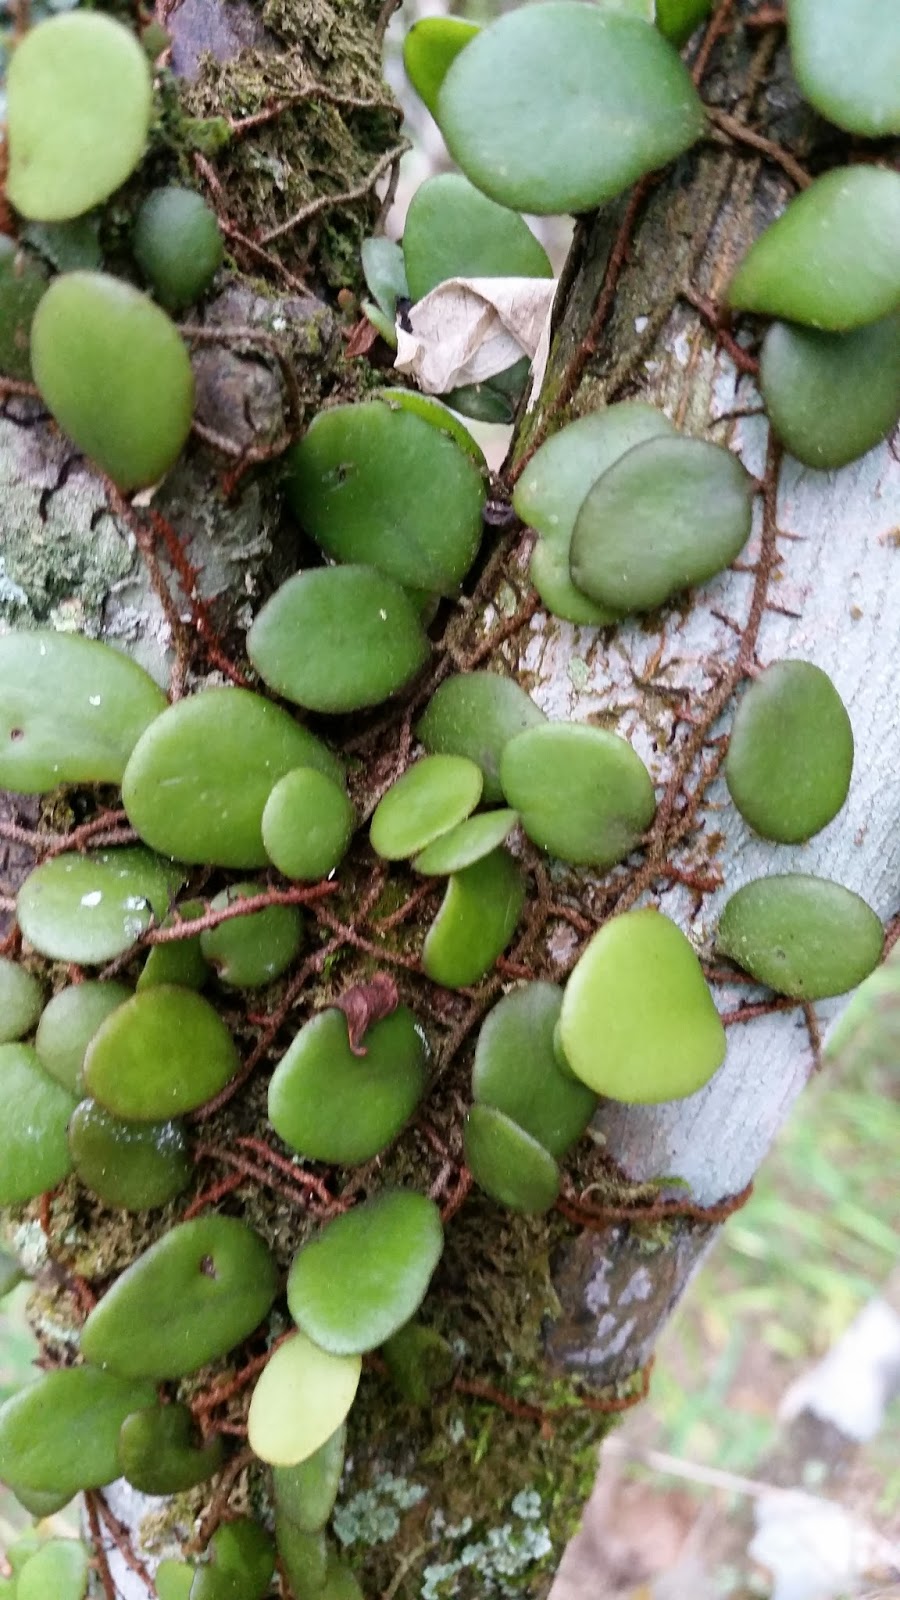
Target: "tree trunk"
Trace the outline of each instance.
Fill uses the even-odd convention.
[[[741,564],[664,614],[608,632],[574,628],[534,609],[526,575],[530,534],[518,527],[493,544],[468,607],[449,620],[438,659],[493,665],[516,676],[553,719],[593,720],[628,735],[650,768],[662,800],[645,852],[608,876],[535,868],[536,891],[506,965],[473,996],[436,994],[413,969],[397,964],[399,986],[425,1020],[442,1072],[425,1110],[432,1142],[415,1129],[355,1181],[408,1179],[441,1189],[460,1180],[459,1101],[467,1099],[473,1030],[511,974],[565,978],[589,932],[609,914],[648,900],[678,919],[706,955],[724,895],[756,874],[801,866],[861,891],[886,922],[897,911],[900,853],[894,653],[885,634],[899,600],[900,468],[887,445],[835,476],[811,472],[781,458],[768,439],[744,353],[714,331],[715,307],[734,261],[793,192],[796,163],[840,160],[843,142],[800,104],[779,30],[733,23],[728,1],[693,53],[705,100],[727,114],[697,151],[596,218],[580,220],[557,300],[555,337],[540,399],[518,426],[506,490],[531,447],[563,417],[636,394],[662,406],[684,430],[731,445],[761,481],[756,532]],[[515,1217],[473,1192],[454,1216],[426,1317],[452,1340],[458,1375],[429,1410],[403,1405],[378,1369],[365,1374],[334,1529],[370,1600],[543,1598],[592,1482],[597,1443],[619,1409],[642,1395],[656,1339],[723,1219],[739,1200],[817,1059],[820,1033],[834,1008],[791,1006],[708,968],[730,1034],[727,1063],[700,1095],[657,1108],[602,1105],[593,1134],[567,1162],[564,1207],[545,1218]],[[227,220],[238,271],[204,318],[226,330],[226,342],[198,345],[201,423],[243,448],[251,435],[276,441],[294,419],[271,341],[297,374],[300,421],[327,397],[364,388],[366,368],[343,358],[333,291],[355,280],[359,237],[378,211],[370,190],[287,233],[268,264],[245,241],[260,224],[284,221],[323,194],[361,190],[397,141],[396,120],[379,85],[373,17],[358,6],[269,2],[262,17],[209,0],[188,0],[173,17],[176,67],[191,72],[203,42],[226,57],[181,92],[194,116],[251,115],[276,97],[313,96],[213,153],[215,126],[181,128],[183,151]],[[221,487],[222,457],[196,442],[155,504],[176,529],[191,569],[173,570],[171,547],[154,550],[143,511],[124,507],[38,416],[31,401],[8,400],[0,427],[0,607],[7,622],[81,628],[125,643],[161,678],[214,671],[235,650],[259,597],[296,562],[293,535],[279,519],[277,471],[262,466],[229,496]],[[830,672],[850,711],[857,747],[854,785],[842,815],[808,846],[774,849],[753,836],[728,804],[718,771],[733,694],[758,665],[788,654],[813,660]],[[35,1205],[10,1222],[14,1244],[40,1276],[34,1317],[48,1351],[64,1359],[80,1314],[68,1273],[100,1286],[178,1213],[150,1223],[105,1212],[70,1181],[54,1195],[46,1238]],[[118,1484],[106,1496],[148,1567],[213,1525],[201,1491],[168,1503],[149,1501]],[[372,967],[368,954],[321,923],[322,949],[290,1011],[290,1029]],[[409,728],[399,713],[354,730],[368,805],[404,760]],[[286,1265],[308,1225],[282,1198],[249,1180],[236,1195]],[[202,1128],[203,1144],[227,1149],[236,1132],[266,1137],[262,1072],[244,1095]],[[361,877],[339,915],[381,945],[384,966],[417,949],[417,927],[372,934],[373,884]],[[264,1473],[246,1465],[231,1483],[229,1505],[265,1509]],[[150,1590],[114,1547],[108,1556],[119,1595],[144,1600]],[[216,1417],[239,1425],[247,1400],[242,1390]],[[8,894],[23,863],[0,862]],[[227,1169],[206,1163],[198,1192]]]

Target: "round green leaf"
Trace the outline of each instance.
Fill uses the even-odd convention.
[[[576,519],[571,546],[571,577],[577,588],[599,603],[626,612],[652,610],[687,587],[704,582],[734,561],[751,533],[752,480],[736,456],[715,444],[677,436],[654,438],[630,450],[603,474],[586,496]]]
[[[477,36],[452,63],[438,93],[437,119],[452,155],[471,182],[499,203],[524,211],[543,213],[583,212],[594,209],[619,194],[645,174],[675,159],[701,136],[705,123],[702,106],[683,62],[655,29],[636,17],[561,0],[514,10]]]
[[[449,407],[431,395],[426,395],[417,390],[404,388],[386,388],[373,391],[372,396],[393,407],[413,413],[448,435],[473,459],[482,473],[486,474],[488,469],[484,453],[471,433]]]
[[[900,12],[893,0],[790,0],[787,7],[791,61],[795,77],[805,98],[833,123],[850,132],[876,139],[900,133]]]
[[[275,784],[266,804],[262,819],[262,838],[269,856],[279,871],[289,878],[312,881],[324,878],[339,864],[348,849],[356,824],[355,809],[342,788],[332,779],[312,768],[297,768]]]
[[[900,173],[866,164],[829,170],[799,194],[751,247],[730,282],[727,299],[734,309],[759,312],[830,331],[849,330],[885,316],[900,308]]]
[[[151,1383],[129,1381],[88,1366],[45,1372],[0,1407],[0,1478],[35,1492],[72,1497],[81,1490],[103,1486],[119,1476],[116,1448],[120,1427],[130,1412],[154,1404],[156,1397]]]
[[[421,1099],[425,1089],[427,1058],[424,1038],[412,1013],[403,1006],[367,1029],[363,1042],[364,1054],[351,1051],[346,1015],[336,1009],[325,1010],[303,1026],[278,1066],[269,1084],[268,1111],[274,1129],[285,1142],[307,1158],[340,1165],[355,1165],[370,1160],[398,1134]]]
[[[205,961],[215,970],[221,982],[231,987],[252,988],[263,986],[275,980],[291,965],[301,946],[304,930],[302,914],[296,906],[274,905],[263,910],[225,921],[201,934],[201,947]],[[214,898],[209,906],[212,911],[227,909],[239,901],[264,892],[266,885],[259,883],[240,883],[229,887]]]
[[[113,1284],[83,1324],[80,1347],[87,1361],[128,1378],[172,1379],[193,1373],[245,1340],[266,1316],[277,1291],[277,1271],[264,1241],[241,1221],[213,1214],[176,1225],[138,1258]],[[152,1397],[128,1408],[133,1411],[154,1402]]]
[[[525,691],[513,680],[487,670],[452,675],[439,684],[416,728],[417,736],[429,752],[466,757],[480,766],[483,776],[483,798],[488,804],[502,800],[503,792],[500,783],[500,764],[503,750],[510,739],[527,728],[546,723],[545,715]]]
[[[652,821],[657,806],[649,772],[626,740],[611,732],[583,724],[547,724],[519,735],[506,746],[501,765],[501,779],[507,799],[519,812],[525,833],[540,847],[566,861],[606,868],[623,859],[635,848]]]
[[[17,961],[0,956],[0,1045],[22,1038],[33,1030],[41,1014],[43,1003],[43,988],[38,979]]]
[[[312,1455],[294,1467],[274,1467],[272,1474],[273,1494],[277,1518],[302,1532],[314,1533],[324,1528],[331,1515],[339,1488],[345,1459],[346,1427],[342,1424]]]
[[[219,1526],[208,1547],[208,1560],[199,1566],[190,1593],[190,1600],[264,1600],[269,1594],[275,1566],[275,1549],[271,1536],[258,1524],[246,1516]]]
[[[162,917],[181,881],[181,874],[146,850],[131,847],[88,854],[66,853],[51,858],[31,872],[18,894],[17,915],[23,935],[37,951],[53,960],[94,965],[109,961],[129,949],[149,926],[154,916]]]
[[[260,696],[238,688],[212,688],[180,700],[153,723],[136,746],[123,778],[123,800],[131,822],[140,835],[163,853],[188,861],[237,868],[261,867],[269,862],[261,834],[262,813],[275,782],[298,766],[311,766],[340,783],[343,769],[324,745],[280,708]]]
[[[83,1183],[107,1205],[118,1210],[138,1212],[165,1205],[185,1189],[193,1172],[182,1125],[175,1121],[151,1123],[127,1123],[115,1118],[94,1100],[84,1099],[74,1109],[68,1127],[69,1147],[76,1172]]]
[[[125,984],[99,980],[71,985],[57,993],[49,1002],[42,1014],[35,1039],[35,1048],[45,1071],[75,1096],[83,1092],[82,1072],[87,1048],[103,1021],[115,1010],[131,997],[132,990]]]
[[[370,838],[373,849],[386,860],[398,860],[410,857],[455,827],[471,813],[481,797],[483,781],[479,767],[465,756],[433,755],[420,759],[396,781],[382,798],[373,814],[370,827]]]
[[[853,731],[846,709],[830,678],[814,664],[801,661],[774,662],[747,689],[738,708],[731,731],[725,773],[730,795],[744,819],[762,836],[783,843],[802,842],[820,831],[841,809],[849,791],[854,751]]]
[[[566,986],[560,1020],[560,1043],[573,1072],[599,1095],[631,1103],[659,1103],[692,1095],[710,1079],[725,1057],[725,1034],[695,951],[679,927],[653,908],[615,915],[594,935],[574,968]]]
[[[685,44],[702,21],[706,19],[712,11],[714,0],[656,0],[656,25],[663,34],[668,39],[679,49]]]
[[[28,252],[18,247],[14,240],[3,234],[0,238],[0,373],[21,381],[31,381],[31,371],[29,340],[35,310],[47,287],[47,274]]]
[[[525,897],[525,884],[518,866],[504,850],[500,849],[450,877],[442,905],[425,939],[422,954],[423,969],[432,980],[448,988],[459,988],[480,982],[507,946],[519,921]]]
[[[240,1066],[240,1057],[227,1027],[209,1002],[193,991],[172,986],[158,986],[141,991],[110,1014],[94,1036],[85,1056],[84,1079],[87,1092],[114,1116],[138,1122],[155,1122],[179,1116],[207,1102],[229,1082]]]
[[[87,1551],[82,1543],[74,1539],[50,1539],[25,1564],[18,1576],[15,1600],[82,1600],[87,1593],[89,1567]]]
[[[192,1414],[187,1407],[179,1404],[170,1404],[165,1406],[155,1405],[131,1413],[122,1424],[118,1441],[118,1461],[121,1473],[133,1487],[146,1494],[167,1495],[181,1493],[210,1478],[220,1470],[225,1456],[223,1437],[215,1436],[202,1446],[195,1438]]]
[[[339,1355],[371,1351],[397,1332],[418,1311],[443,1250],[443,1231],[438,1206],[423,1194],[391,1188],[335,1219],[297,1253],[291,1268],[287,1288],[288,1306],[296,1323],[319,1347]]]
[[[343,1422],[355,1397],[361,1371],[361,1356],[337,1356],[324,1351],[299,1332],[280,1345],[272,1355],[253,1392],[248,1417],[248,1435],[251,1448],[259,1458],[275,1466],[293,1466],[313,1455]]]
[[[167,309],[178,312],[201,298],[210,287],[223,258],[224,246],[216,215],[197,192],[177,186],[171,186],[150,191],[137,213],[133,242],[134,256],[155,296]]]
[[[76,217],[106,199],[134,170],[145,150],[152,112],[152,83],[149,61],[132,30],[102,13],[81,10],[49,19],[30,29],[12,53],[7,77],[9,168],[6,187],[9,200],[24,216],[41,221]]]
[[[881,921],[863,899],[835,882],[798,872],[754,880],[732,895],[722,911],[717,936],[717,949],[756,979],[779,992],[806,1002],[848,992],[869,975],[880,959],[884,940]]]
[[[428,660],[430,645],[413,604],[399,584],[369,566],[352,565],[318,568],[297,574],[277,590],[258,615],[247,637],[248,655],[267,686],[298,705],[320,712],[350,712],[383,702],[409,682]]]
[[[545,251],[520,215],[490,200],[460,174],[444,172],[421,183],[411,201],[404,226],[403,251],[410,296],[417,302],[444,280],[456,277],[478,278],[507,277],[552,278],[553,270]]]
[[[411,84],[431,113],[436,117],[438,92],[449,67],[458,54],[480,30],[478,25],[455,16],[434,16],[422,18],[416,22],[406,35],[403,48],[404,67]]]
[[[196,1569],[190,1564],[167,1559],[160,1563],[154,1575],[154,1579],[158,1600],[190,1600]]]
[[[826,470],[836,469],[861,456],[890,434],[900,417],[900,312],[849,333],[830,333],[777,322],[768,329],[761,351],[760,384],[771,426],[790,452],[806,465]]]
[[[512,504],[521,520],[536,530],[558,553],[568,555],[577,514],[590,488],[617,461],[632,448],[654,438],[674,435],[674,427],[662,412],[640,401],[618,403],[591,413],[560,429],[538,449],[516,484]]]
[[[55,1187],[69,1173],[72,1164],[66,1139],[66,1126],[75,1102],[74,1098],[44,1072],[36,1052],[28,1046],[10,1043],[0,1045],[0,1090],[5,1108],[0,1137],[0,1205],[16,1205]]]
[[[472,1093],[476,1102],[494,1107],[522,1128],[555,1157],[561,1157],[587,1127],[596,1107],[596,1096],[569,1073],[561,1072],[554,1051],[554,1034],[561,1011],[563,992],[557,985],[535,981],[522,986],[501,999],[488,1014],[479,1032],[472,1077]]]
[[[40,302],[32,324],[31,359],[35,383],[59,427],[122,491],[150,485],[166,475],[177,459],[190,431],[194,400],[194,380],[187,349],[174,323],[151,299],[120,279],[98,272],[71,272],[55,279]]]
[[[368,563],[403,585],[441,593],[453,593],[472,564],[481,539],[485,487],[481,473],[466,451],[423,418],[381,400],[335,407],[317,416],[303,439],[287,454],[287,492],[293,509],[305,530],[327,554],[338,561]]]
[[[146,727],[166,706],[166,697],[145,671],[126,656],[104,643],[50,629],[31,632],[13,632],[0,636],[0,785],[18,793],[41,793],[63,783],[120,783],[131,751]]]
[[[571,579],[568,547],[562,553],[548,540],[541,538],[536,543],[530,560],[529,577],[544,606],[551,614],[577,625],[608,627],[622,620],[622,613],[591,601],[576,588]]]
[[[470,817],[436,840],[413,859],[413,865],[417,871],[427,875],[449,875],[470,866],[490,854],[505,841],[519,819],[518,813],[510,809],[503,809],[483,813]]]
[[[151,949],[135,985],[138,991],[164,984],[170,984],[198,990],[203,988],[211,972],[203,956],[200,935],[195,934],[154,945]],[[180,903],[176,912],[166,918],[162,925],[164,929],[202,918],[208,908],[203,900],[188,900]]]
[[[479,1186],[494,1199],[511,1210],[528,1213],[540,1213],[549,1210],[557,1198],[560,1180],[559,1169],[551,1154],[536,1140],[502,1112],[488,1105],[476,1104],[469,1110],[463,1130],[465,1160]]]

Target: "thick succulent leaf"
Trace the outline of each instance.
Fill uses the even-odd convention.
[[[789,451],[807,466],[824,470],[836,469],[860,457],[891,433],[900,416],[900,311],[885,319],[845,333],[831,333],[780,322],[773,323],[764,338],[760,360],[760,387],[772,427]]]
[[[503,1206],[516,1212],[539,1213],[549,1210],[558,1196],[560,1180],[559,1169],[551,1154],[536,1140],[502,1112],[488,1105],[475,1104],[468,1113],[463,1130],[465,1160],[477,1184]]]
[[[838,813],[847,797],[853,765],[854,741],[848,713],[829,676],[813,664],[801,661],[772,662],[746,689],[735,715],[729,741],[725,772],[731,798],[747,822],[762,836],[783,843],[803,842],[821,830]]]
[[[476,1101],[501,1111],[558,1159],[585,1130],[596,1108],[596,1095],[558,1064],[553,1044],[564,993],[557,985],[533,981],[514,990],[495,1005],[483,1022],[477,1041],[471,1088]]]
[[[240,1060],[232,1035],[214,1007],[195,991],[162,985],[140,991],[105,1018],[87,1049],[83,1073],[86,1091],[115,1117],[138,1122],[158,1122],[195,1109],[220,1092],[239,1070]]]
[[[520,869],[507,852],[501,848],[450,877],[441,907],[426,937],[422,954],[423,969],[432,980],[448,988],[458,988],[479,982],[506,948],[518,924],[525,898],[525,883]]]
[[[28,1046],[16,1043],[0,1044],[0,1091],[5,1109],[0,1132],[0,1205],[17,1205],[55,1187],[71,1170],[72,1162],[66,1139],[66,1125],[75,1104],[74,1097],[45,1073],[35,1051]]]
[[[822,115],[845,130],[874,139],[900,133],[900,12],[894,0],[788,0],[787,9],[792,68],[804,96]]]
[[[492,804],[503,799],[500,777],[500,764],[504,748],[511,738],[528,728],[546,723],[546,716],[515,680],[487,671],[453,674],[439,685],[415,729],[417,736],[430,753],[463,756],[475,762],[483,771],[483,800]]]
[[[501,765],[501,779],[507,800],[519,812],[524,831],[537,845],[563,860],[607,869],[631,853],[652,821],[657,806],[652,782],[646,767],[628,742],[615,733],[586,724],[546,724],[519,735],[505,747]]]
[[[248,1435],[251,1448],[259,1458],[275,1466],[294,1466],[314,1455],[344,1421],[355,1397],[361,1372],[360,1355],[334,1355],[319,1348],[300,1331],[282,1343],[272,1355],[253,1392],[248,1417]]]
[[[461,174],[442,173],[421,183],[411,201],[404,226],[403,253],[411,299],[420,300],[441,282],[454,277],[482,278],[503,277],[552,277],[550,259],[521,216],[487,198]]]
[[[717,949],[756,979],[779,992],[808,1002],[850,991],[873,971],[882,954],[883,928],[877,916],[861,897],[832,881],[806,874],[786,873],[752,881],[731,895],[722,912],[717,933]]]

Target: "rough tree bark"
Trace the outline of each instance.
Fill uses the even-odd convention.
[[[843,140],[802,105],[792,84],[780,27],[754,25],[751,6],[723,2],[692,60],[714,118],[708,139],[674,169],[597,217],[580,220],[558,295],[555,338],[542,395],[518,428],[506,488],[534,443],[560,419],[635,394],[662,406],[686,430],[730,445],[761,480],[755,536],[736,568],[662,615],[606,633],[569,627],[535,610],[527,582],[528,530],[493,536],[470,604],[449,619],[442,646],[448,660],[514,673],[553,718],[588,718],[627,734],[651,768],[662,801],[645,852],[604,879],[546,869],[506,967],[476,995],[434,1001],[402,959],[415,945],[415,924],[377,932],[370,903],[341,912],[382,949],[426,1019],[443,1072],[426,1110],[437,1151],[413,1129],[378,1164],[377,1181],[406,1176],[424,1184],[459,1173],[459,1103],[466,1095],[471,1036],[489,1000],[518,972],[564,977],[588,932],[609,913],[649,899],[677,918],[707,956],[721,896],[757,873],[803,866],[862,891],[887,923],[899,909],[900,806],[894,650],[900,585],[900,465],[887,444],[835,476],[802,470],[768,443],[746,353],[715,332],[715,304],[734,261],[811,170],[846,154]],[[596,1446],[616,1407],[639,1396],[659,1332],[815,1065],[829,1007],[794,1007],[732,980],[708,967],[729,1031],[728,1061],[706,1090],[686,1102],[641,1110],[607,1105],[567,1170],[565,1206],[547,1219],[515,1218],[472,1194],[455,1215],[427,1314],[451,1338],[459,1360],[457,1382],[428,1412],[402,1406],[376,1371],[364,1381],[335,1529],[371,1600],[544,1596],[592,1481]],[[303,421],[324,398],[365,388],[365,366],[343,360],[334,289],[353,282],[359,231],[375,219],[370,178],[398,140],[396,116],[378,85],[376,20],[370,7],[270,0],[261,15],[214,0],[188,0],[173,16],[176,68],[195,75],[202,48],[216,52],[181,98],[192,115],[251,117],[278,97],[292,106],[217,149],[215,123],[186,126],[172,110],[174,147],[212,194],[229,227],[236,272],[204,319],[228,330],[225,344],[198,344],[201,423],[241,447]],[[296,534],[280,520],[276,469],[263,466],[225,493],[220,453],[198,440],[155,504],[176,529],[197,581],[172,568],[172,549],[153,544],[144,512],[124,509],[23,400],[8,399],[0,423],[0,616],[17,626],[47,621],[124,641],[161,679],[220,667],[212,632],[234,650],[259,598],[296,560]],[[753,838],[726,802],[718,771],[733,693],[758,664],[786,654],[814,660],[831,674],[849,708],[858,744],[849,805],[811,845],[774,850]],[[11,1222],[12,1239],[39,1275],[34,1322],[61,1357],[71,1351],[80,1311],[66,1272],[99,1283],[134,1257],[160,1225],[110,1215],[65,1184],[53,1199],[46,1237],[35,1205]],[[107,1496],[147,1569],[211,1525],[201,1492],[162,1505],[117,1486]],[[370,968],[369,954],[321,920],[322,947],[272,1044],[276,1054],[306,1014]],[[408,722],[384,717],[356,730],[368,802],[408,750]],[[308,1225],[279,1193],[249,1181],[236,1196],[286,1261]],[[265,1134],[263,1072],[201,1134],[221,1149],[237,1136]],[[113,1546],[109,1558],[119,1595],[142,1600],[152,1592]],[[264,1506],[262,1476],[246,1468],[233,1480],[232,1505]],[[267,261],[247,238],[302,212]],[[263,329],[297,376],[297,393],[285,393],[282,369],[246,328]],[[0,862],[5,894],[24,868],[21,857]],[[352,197],[324,211],[316,199],[342,190]],[[216,1414],[239,1422],[244,1395]],[[197,1187],[227,1170],[213,1164]]]

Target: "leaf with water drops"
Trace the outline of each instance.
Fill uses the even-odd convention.
[[[71,851],[50,858],[30,873],[17,896],[17,915],[23,935],[36,950],[53,960],[96,966],[127,951],[149,926],[155,915],[162,918],[182,881],[181,871],[138,846],[81,855]]]
[[[269,1086],[268,1109],[273,1128],[285,1142],[307,1158],[342,1165],[357,1165],[372,1158],[400,1132],[422,1097],[426,1084],[427,1053],[424,1038],[412,1012],[403,1006],[365,1031],[360,1054],[351,1049],[346,1016],[336,1008],[321,1012],[302,1027],[276,1069]]]
[[[880,919],[861,897],[833,881],[802,873],[786,873],[752,881],[732,895],[722,911],[717,934],[717,949],[758,981],[801,1001],[817,1000],[848,992],[870,974],[881,958],[884,934]]]
[[[360,1355],[336,1356],[320,1348],[299,1331],[275,1349],[252,1394],[248,1418],[248,1441],[256,1456],[274,1466],[293,1466],[314,1455],[344,1421],[355,1397],[361,1372]]]
[[[412,197],[404,226],[403,251],[410,296],[415,301],[421,299],[440,283],[454,277],[477,278],[512,277],[535,278],[553,277],[548,255],[520,215],[487,198],[459,173],[441,173],[423,182]]]
[[[268,854],[279,871],[289,878],[310,881],[326,878],[338,865],[348,849],[356,824],[356,811],[342,787],[324,774],[309,767],[295,769],[276,784],[265,806],[262,821],[262,838]]]
[[[829,170],[791,201],[784,212],[749,249],[730,282],[726,298],[734,309],[758,312],[826,330],[842,332],[874,321],[900,309],[900,172],[863,164]]]
[[[44,21],[29,30],[13,51],[7,77],[9,168],[6,186],[9,200],[25,217],[53,221],[78,216],[104,200],[130,176],[145,150],[152,112],[152,82],[149,62],[132,29],[99,12],[81,10]]]
[[[556,1161],[544,1146],[502,1112],[488,1105],[474,1104],[469,1112],[462,1130],[465,1160],[479,1186],[494,1199],[511,1210],[528,1213],[541,1213],[550,1209],[559,1193],[560,1175]]]
[[[186,346],[174,323],[153,301],[125,281],[104,273],[79,271],[56,277],[37,308],[31,331],[31,359],[35,384],[61,430],[123,491],[153,484],[170,472],[190,432],[194,401],[194,378]]]
[[[597,1094],[630,1103],[659,1103],[691,1095],[703,1086],[723,1062],[726,1044],[725,1034],[696,953],[677,925],[655,909],[647,908],[614,916],[592,937],[567,981],[560,1019],[560,1045],[573,1072]]]
[[[412,856],[455,827],[473,811],[481,796],[483,783],[480,767],[464,756],[431,755],[420,759],[392,784],[375,809],[370,826],[370,841],[377,854],[388,860],[400,860]]]
[[[438,1206],[426,1196],[407,1190],[387,1189],[328,1223],[318,1235],[301,1247],[292,1264],[287,1287],[288,1306],[297,1325],[320,1347],[340,1355],[371,1351],[397,1332],[419,1309],[443,1250],[443,1232]]]
[[[764,338],[760,360],[760,386],[771,426],[788,450],[806,466],[833,471],[863,455],[891,433],[900,417],[900,311],[885,319],[845,333],[829,333],[780,322],[773,323]]]
[[[0,1137],[0,1205],[16,1205],[55,1187],[70,1172],[72,1164],[66,1139],[66,1126],[75,1102],[71,1095],[44,1072],[36,1053],[31,1047],[16,1043],[0,1044],[0,1090],[5,1108]]]
[[[286,456],[288,501],[302,526],[328,556],[341,562],[371,564],[403,586],[453,594],[474,560],[481,540],[485,485],[479,468],[454,440],[408,410],[376,400],[331,408],[317,415],[305,436]]]
[[[472,1077],[472,1091],[475,1101],[498,1109],[546,1148],[555,1157],[561,1157],[587,1127],[596,1107],[596,1096],[581,1082],[559,1069],[554,1052],[554,1034],[562,1006],[563,990],[555,984],[534,981],[513,990],[495,1005],[483,1022],[477,1041]]]
[[[73,634],[44,629],[28,632],[10,632],[0,637],[0,785],[18,793],[40,793],[64,783],[119,783],[134,745],[151,722],[166,708],[166,697],[146,672],[126,655],[104,643]]]
[[[577,515],[571,543],[570,568],[574,585],[598,603],[625,612],[653,610],[684,589],[706,581],[735,561],[751,531],[753,481],[736,456],[722,446],[677,435],[653,438],[627,452],[604,473],[589,491]]]
[[[400,585],[370,566],[350,565],[312,569],[295,575],[276,591],[259,613],[247,637],[248,655],[265,683],[278,694],[310,710],[326,713],[346,713],[382,703],[403,688],[427,662],[431,647],[414,606]]]
[[[538,846],[566,861],[606,868],[621,860],[634,849],[654,818],[656,803],[652,782],[645,766],[626,740],[611,732],[585,724],[548,724],[522,733],[505,747],[501,768],[501,779],[508,802],[519,811],[524,830]]]
[[[129,1378],[171,1379],[189,1374],[233,1349],[252,1333],[269,1311],[277,1289],[277,1271],[266,1244],[242,1221],[214,1214],[178,1224],[151,1246],[117,1279],[90,1314],[81,1332],[81,1349],[88,1362]]]
[[[35,1047],[43,1067],[48,1073],[73,1094],[80,1095],[83,1090],[82,1072],[87,1048],[103,1021],[115,1010],[131,997],[132,991],[127,985],[107,980],[98,980],[69,985],[57,993],[49,1002],[42,1014],[35,1039]]]
[[[83,1077],[87,1092],[114,1116],[138,1122],[154,1122],[174,1118],[201,1105],[220,1092],[239,1070],[240,1058],[228,1028],[211,1004],[193,991],[170,985],[143,989],[115,1011],[101,1025],[87,1049]]]
[[[787,0],[788,33],[793,71],[804,97],[826,118],[849,132],[876,139],[900,133],[900,13],[894,0]]]
[[[703,109],[689,74],[672,47],[645,20],[619,12],[557,0],[510,12],[478,35],[452,63],[438,92],[437,119],[453,157],[473,184],[499,203],[523,211],[554,213],[590,211],[621,193],[642,176],[676,158],[701,136],[705,123]]]
[[[176,1121],[144,1123],[126,1122],[114,1117],[96,1101],[85,1098],[74,1108],[68,1127],[69,1146],[75,1170],[84,1185],[109,1206],[117,1210],[137,1212],[166,1205],[187,1187],[192,1171],[183,1125]]]
[[[304,922],[300,908],[288,905],[272,905],[261,910],[229,919],[201,933],[201,947],[204,958],[224,985],[239,988],[256,988],[272,982],[290,967],[303,943]],[[213,898],[209,909],[214,912],[231,908],[242,900],[265,893],[265,884],[246,882],[232,885]]]
[[[150,726],[132,753],[123,781],[123,799],[130,821],[140,835],[161,852],[186,861],[237,868],[260,867],[269,864],[261,830],[263,810],[277,780],[299,766],[312,766],[339,782],[344,778],[341,764],[320,741],[277,706],[260,696],[239,688],[211,688],[179,700]]]
[[[22,1038],[33,1030],[41,1014],[44,997],[44,990],[38,978],[19,962],[0,955],[0,1044],[8,1043]]]
[[[725,772],[730,795],[744,819],[762,836],[783,843],[798,843],[815,835],[835,817],[848,796],[855,748],[849,715],[830,677],[812,663],[801,661],[777,661],[764,670],[747,688],[736,712],[730,737]]]
[[[416,728],[416,735],[430,753],[463,756],[480,766],[483,777],[482,797],[487,804],[501,801],[500,766],[503,751],[509,740],[526,729],[546,723],[546,716],[519,684],[494,672],[478,671],[451,675],[438,686]]]
[[[81,1490],[105,1485],[118,1477],[117,1444],[121,1424],[131,1412],[156,1403],[153,1384],[128,1380],[89,1366],[46,1371],[0,1407],[0,1479],[36,1493],[70,1498]]]
[[[516,928],[525,901],[525,883],[520,869],[505,850],[497,849],[489,855],[450,877],[441,907],[427,934],[422,953],[422,967],[431,980],[448,988],[460,988],[479,982],[506,948]]]

